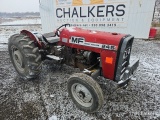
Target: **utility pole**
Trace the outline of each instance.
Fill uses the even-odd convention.
[[[154,11],[153,15],[153,19],[152,18],[152,22],[153,20],[155,16],[156,8],[158,8],[159,5],[160,7],[160,0],[156,0],[155,3]],[[160,9],[158,9],[159,15],[160,13]]]

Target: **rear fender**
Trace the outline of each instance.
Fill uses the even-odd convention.
[[[43,47],[43,45],[39,38],[33,33],[27,30],[23,30],[19,33],[26,35],[32,40],[36,43],[35,44],[39,49]]]

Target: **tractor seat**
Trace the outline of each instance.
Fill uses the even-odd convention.
[[[49,43],[55,43],[59,41],[59,37],[55,37],[55,34],[52,32],[48,33],[43,34],[43,35]]]
[[[59,41],[59,37],[50,37],[46,38],[49,43],[55,43]]]

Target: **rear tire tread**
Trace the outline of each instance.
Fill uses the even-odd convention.
[[[33,49],[32,52],[33,53],[35,53],[39,51],[38,47],[37,47]]]
[[[22,34],[14,34],[16,35],[12,35],[9,39],[8,46],[9,53],[11,58],[11,60],[16,70],[19,74],[21,78],[26,79],[32,79],[37,77],[37,74],[38,76],[40,72],[42,67],[40,66],[42,65],[41,62],[41,54],[39,52],[38,48],[34,43],[33,45],[34,41],[29,38],[29,37]],[[22,73],[16,69],[16,66],[13,60],[12,55],[12,46],[15,46],[21,53],[23,57],[23,61],[25,65],[25,71],[26,72]]]
[[[33,47],[29,45],[23,45],[23,49],[28,48],[33,49]]]
[[[41,55],[39,55],[36,59],[35,61],[38,62],[41,60]]]
[[[28,45],[30,45],[34,44],[34,41],[30,41],[29,40]]]

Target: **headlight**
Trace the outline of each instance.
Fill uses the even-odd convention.
[[[131,51],[131,48],[129,48],[125,50],[123,55],[123,59],[125,59],[129,56],[127,55],[130,55]]]
[[[131,52],[131,48],[130,47],[127,51],[128,56]]]

